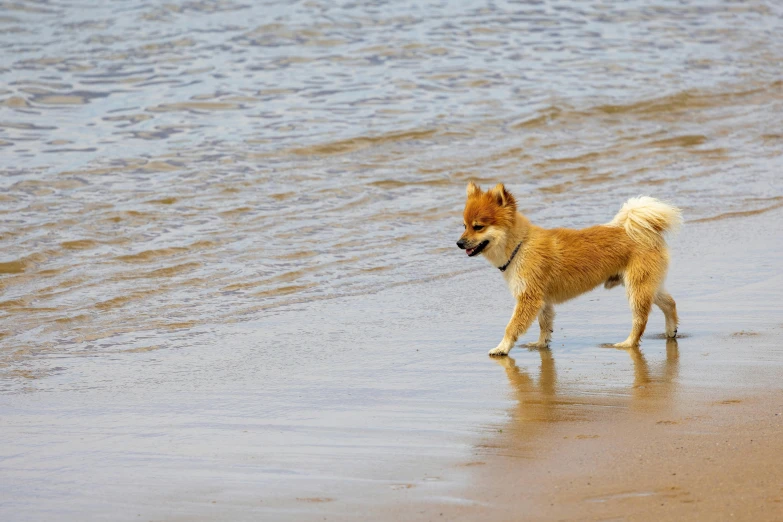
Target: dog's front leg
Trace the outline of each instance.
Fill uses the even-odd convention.
[[[489,356],[504,356],[508,354],[516,342],[519,336],[527,330],[537,316],[543,304],[543,299],[539,296],[526,291],[518,297],[514,312],[506,328],[504,338],[497,347],[489,351]]]

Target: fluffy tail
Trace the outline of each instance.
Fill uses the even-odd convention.
[[[676,230],[682,222],[681,210],[651,197],[642,196],[629,199],[609,225],[623,227],[630,238],[638,243],[651,247],[659,247],[665,244],[664,233]]]

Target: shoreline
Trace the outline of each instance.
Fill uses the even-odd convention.
[[[13,486],[0,494],[0,515],[13,520],[37,520],[55,511],[62,520],[114,518],[120,520],[351,520],[596,519],[619,517],[635,520],[718,519],[731,512],[753,514],[753,520],[774,520],[783,476],[773,464],[783,448],[777,439],[783,415],[783,358],[779,299],[783,285],[776,263],[783,251],[776,212],[688,226],[672,241],[673,259],[668,288],[677,300],[683,327],[676,343],[662,339],[663,315],[654,311],[640,351],[600,347],[627,334],[630,315],[623,291],[595,291],[559,307],[551,350],[538,352],[516,347],[507,359],[489,359],[485,350],[501,332],[513,304],[501,278],[488,269],[419,285],[402,285],[374,295],[315,302],[257,322],[228,324],[213,333],[215,342],[187,349],[115,354],[112,358],[58,358],[60,370],[40,380],[38,389],[1,398],[0,479]]]

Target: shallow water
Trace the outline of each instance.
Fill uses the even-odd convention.
[[[726,389],[751,387],[759,369],[779,368],[779,353],[766,335],[776,327],[780,228],[775,226],[783,201],[783,78],[783,8],[776,2],[734,2],[476,3],[174,2],[161,5],[135,1],[94,6],[74,2],[6,4],[0,13],[0,344],[3,509],[15,517],[110,515],[209,518],[211,500],[230,502],[238,514],[261,513],[296,518],[348,497],[354,505],[373,502],[379,491],[446,495],[460,479],[455,460],[467,470],[500,428],[535,439],[543,420],[585,420],[604,411],[668,407],[718,379]],[[689,327],[676,350],[653,335],[642,355],[598,349],[597,344],[625,338],[628,316],[622,292],[588,296],[563,308],[564,331],[549,360],[517,348],[515,364],[487,360],[512,305],[498,274],[456,249],[466,181],[506,182],[524,211],[539,225],[578,227],[610,220],[625,198],[644,192],[681,205],[690,224],[675,245],[670,283]],[[746,328],[765,350],[736,349]],[[763,233],[725,224],[744,220],[764,224]],[[594,299],[609,311],[596,316]]]
[[[56,354],[106,355],[117,351],[191,346],[215,325],[261,318],[286,306],[344,295],[365,295],[384,288],[469,271],[452,246],[459,229],[465,180],[505,181],[517,195],[523,209],[542,224],[579,226],[609,220],[624,198],[644,191],[682,205],[689,220],[780,205],[783,197],[780,179],[783,101],[779,64],[783,61],[783,10],[775,3],[722,2],[683,5],[679,2],[595,3],[442,3],[184,2],[161,5],[133,1],[96,7],[73,2],[10,4],[3,13],[0,41],[1,180],[2,364],[5,374],[37,376],[37,359]],[[8,391],[24,382],[14,378],[1,384]]]

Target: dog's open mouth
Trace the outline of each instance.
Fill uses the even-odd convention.
[[[466,254],[470,257],[477,255],[489,244],[489,240],[485,240],[473,248],[469,248],[465,250]]]

